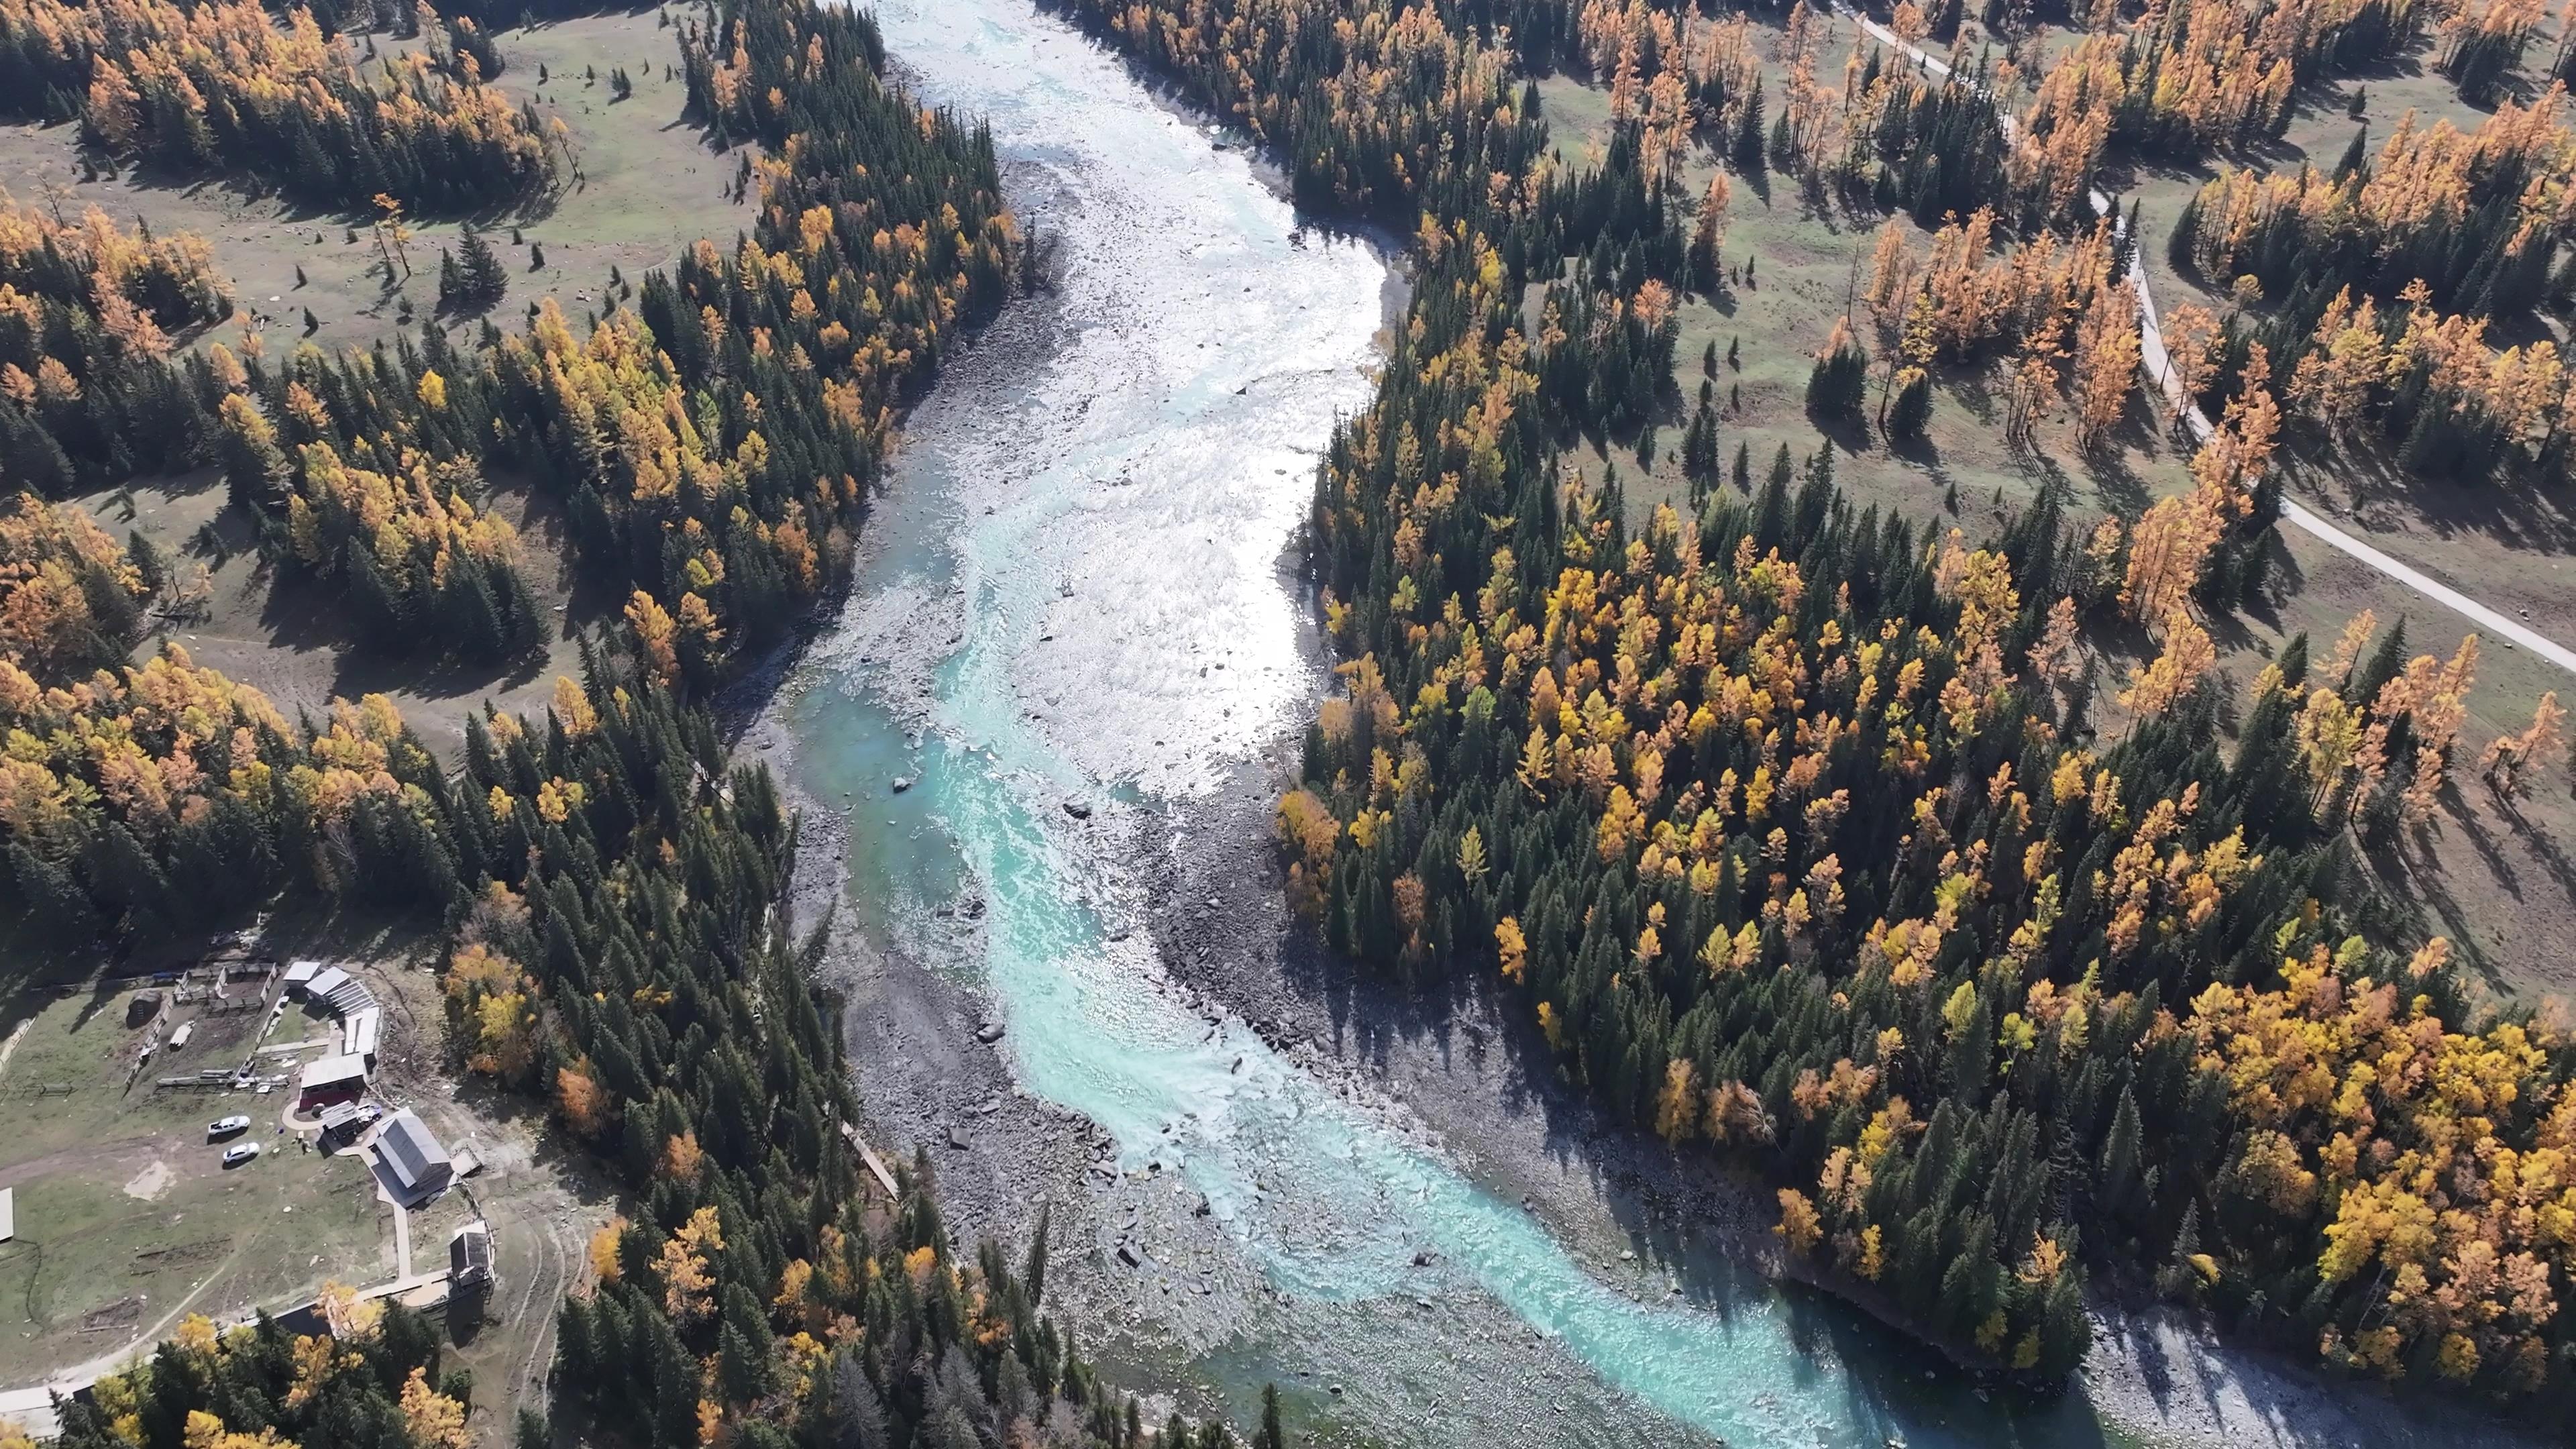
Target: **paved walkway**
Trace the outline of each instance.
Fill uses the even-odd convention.
[[[410,1278],[413,1273],[413,1258],[409,1212],[401,1202],[386,1194],[384,1199],[392,1208],[394,1215],[396,1250],[396,1278]]]
[[[2297,501],[2284,498],[2282,520],[2422,596],[2457,613],[2488,632],[2576,673],[2576,651],[2557,643],[2515,619],[2435,579],[2340,528]],[[2150,287],[2142,248],[2132,255],[2129,278],[2139,304],[2142,362],[2182,418],[2195,442],[2206,440],[2213,425],[2194,400],[2187,396],[2172,368]],[[1834,9],[1878,41],[1908,55],[1929,74],[1946,80],[1951,72],[1945,62],[1900,39],[1885,26],[1852,9],[1844,0],[1834,0]],[[2097,215],[2111,214],[2115,226],[2126,227],[2103,192],[2093,190],[2087,195]],[[1998,108],[1998,120],[2008,140],[2016,133],[2014,117]]]

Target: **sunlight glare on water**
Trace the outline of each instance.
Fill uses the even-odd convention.
[[[2099,1442],[1994,1432],[1947,1435],[1889,1371],[1861,1372],[1792,1327],[1784,1301],[1757,1282],[1721,1302],[1642,1302],[1586,1271],[1527,1212],[1479,1188],[1375,1114],[1352,1107],[1234,1018],[1211,1024],[1145,981],[1160,973],[1147,934],[1118,931],[1144,908],[1130,871],[1101,855],[1113,784],[1165,797],[1215,789],[1227,768],[1301,725],[1322,680],[1297,651],[1295,609],[1279,564],[1308,502],[1316,447],[1368,394],[1387,263],[1370,245],[1304,230],[1239,153],[1151,100],[1119,61],[1016,0],[892,0],[878,8],[889,51],[934,102],[989,119],[1017,203],[1060,245],[1062,335],[1016,399],[972,413],[935,397],[915,419],[844,627],[900,636],[931,614],[961,634],[912,698],[883,671],[822,649],[794,723],[818,798],[916,773],[911,789],[851,820],[851,891],[864,916],[887,930],[968,882],[986,904],[979,969],[1021,1084],[1112,1132],[1124,1168],[1179,1167],[1272,1285],[1404,1362],[1388,1376],[1472,1400],[1435,1320],[1390,1342],[1358,1310],[1403,1290],[1417,1245],[1638,1402],[1738,1445],[1879,1446],[1901,1431],[1912,1443]],[[1059,805],[1080,795],[1105,817],[1083,829]]]

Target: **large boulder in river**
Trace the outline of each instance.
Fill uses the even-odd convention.
[[[1088,820],[1092,814],[1092,808],[1088,803],[1077,800],[1066,800],[1062,807],[1067,815],[1077,820]]]

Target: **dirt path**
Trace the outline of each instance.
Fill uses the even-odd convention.
[[[69,1396],[153,1350],[212,1284],[224,1278],[252,1244],[248,1242],[237,1246],[156,1322],[124,1345],[49,1375],[44,1382],[25,1388],[0,1392],[0,1421],[13,1422],[40,1439],[60,1433],[59,1420],[51,1404],[56,1391]]]
[[[2298,502],[2284,498],[2282,521],[2307,533],[2406,588],[2457,613],[2485,629],[2576,674],[2576,653],[2503,613],[2427,575],[2341,529]],[[2140,312],[2142,363],[2180,415],[2196,443],[2207,439],[2213,428],[2207,416],[2185,392],[2170,363],[2142,256],[2132,256],[2129,276]],[[1909,56],[1928,73],[1945,79],[1951,74],[1947,64],[1899,38],[1885,26],[1852,9],[1844,0],[1834,0],[1834,9],[1876,40]],[[2087,195],[2097,215],[2110,212],[2110,199],[2096,189]],[[2014,118],[1999,109],[1998,120],[2009,141],[2016,133]]]
[[[530,1316],[535,1304],[560,1302],[571,1284],[574,1249],[566,1241],[571,1225],[552,1215],[529,1212],[516,1214],[524,1231],[517,1236],[532,1243],[531,1266],[513,1318],[538,1325],[518,1370],[519,1382],[508,1389],[517,1404],[543,1412],[546,1406],[545,1388],[549,1366],[554,1362],[555,1315]]]
[[[17,1188],[59,1172],[76,1169],[131,1174],[157,1158],[163,1139],[151,1136],[132,1136],[102,1143],[73,1145],[0,1169],[0,1188]]]

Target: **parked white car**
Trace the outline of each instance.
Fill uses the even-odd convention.
[[[222,1160],[226,1168],[234,1167],[255,1159],[262,1152],[262,1144],[254,1141],[241,1143],[229,1148],[224,1152]]]
[[[208,1125],[207,1134],[210,1139],[226,1137],[247,1130],[251,1124],[251,1119],[248,1115],[237,1114],[217,1119]]]

